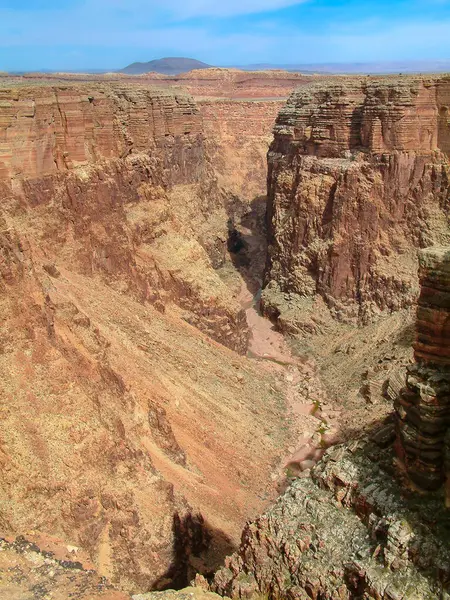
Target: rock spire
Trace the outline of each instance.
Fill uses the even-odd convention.
[[[450,420],[450,247],[432,247],[419,252],[419,276],[421,289],[417,312],[416,337],[414,348],[415,363],[408,369],[406,383],[395,403],[398,435],[397,452],[411,480],[423,490],[437,490],[445,481],[448,468],[446,464],[446,450]]]

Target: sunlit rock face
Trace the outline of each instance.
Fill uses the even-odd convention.
[[[223,198],[206,152],[202,117],[193,99],[185,94],[135,86],[91,84],[0,88],[0,194],[3,210],[11,218],[26,207],[33,209],[36,229],[40,227],[39,218],[46,220],[39,247],[49,256],[55,251],[64,259],[69,255],[71,264],[79,273],[100,276],[116,288],[127,289],[140,299],[160,306],[174,300],[185,311],[187,320],[218,341],[240,352],[245,352],[248,335],[244,313],[227,295],[218,277],[203,278],[199,275],[223,259],[227,233],[227,217]]]
[[[269,252],[263,301],[267,313],[275,317],[285,309],[284,303],[293,298],[323,297],[333,316],[341,320],[367,322],[384,313],[413,305],[417,297],[416,258],[417,248],[449,243],[448,214],[449,165],[448,158],[450,131],[448,114],[450,90],[449,79],[397,78],[336,78],[306,86],[293,93],[278,117],[274,131],[275,137],[268,156],[268,218]]]
[[[415,364],[408,369],[406,385],[396,402],[399,456],[404,463],[411,480],[422,488],[429,490],[439,488],[446,478],[446,452],[446,444],[447,434],[450,423],[450,248],[433,247],[420,252],[419,257],[420,268],[419,273],[421,289],[417,310],[416,341],[414,346]]]
[[[66,85],[23,87],[0,89],[0,178],[37,177],[72,169],[76,167],[100,162],[106,159],[123,158],[129,154],[164,148],[166,161],[173,160],[177,165],[167,173],[173,182],[186,182],[199,176],[203,167],[201,147],[202,141],[202,128],[198,110],[190,97],[182,94],[175,95],[164,91],[124,86],[97,85]]]

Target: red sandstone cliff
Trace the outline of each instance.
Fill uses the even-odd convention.
[[[246,518],[261,507],[261,482],[267,481],[286,435],[282,429],[283,404],[272,376],[215,340],[242,352],[247,336],[243,312],[232,298],[211,266],[221,262],[226,241],[227,212],[206,151],[200,112],[190,98],[138,88],[77,86],[0,89],[0,311],[0,410],[3,418],[0,433],[0,527],[2,535],[55,536],[86,551],[98,571],[125,589],[143,590],[188,577],[188,554],[198,569],[211,568],[229,545],[228,537],[236,539]],[[208,522],[194,516],[200,511]]]
[[[70,254],[72,267],[84,274],[97,274],[117,287],[129,288],[141,298],[161,303],[161,293],[193,313],[190,319],[218,340],[241,351],[247,346],[244,314],[226,298],[218,279],[202,286],[201,281],[182,269],[183,246],[199,243],[196,248],[185,249],[192,254],[188,269],[202,269],[209,261],[220,262],[225,242],[226,217],[221,227],[210,227],[209,220],[216,211],[224,210],[222,198],[205,155],[201,116],[190,98],[140,88],[100,87],[69,87],[1,89],[0,138],[0,183],[3,187],[3,205],[7,202],[15,208],[22,203],[33,205],[33,222],[43,221],[38,250],[47,256]],[[172,249],[173,261],[158,262],[158,255],[163,256],[165,243]],[[182,242],[185,232],[189,242]]]
[[[406,384],[400,392],[395,402],[398,437],[397,449],[399,459],[413,482],[420,487],[428,490],[438,489],[448,477],[448,454],[446,439],[448,435],[449,413],[448,401],[450,385],[450,303],[449,299],[450,281],[450,253],[448,247],[432,247],[422,251],[419,256],[421,291],[418,302],[414,363],[408,367]],[[447,505],[450,486],[447,481]]]
[[[206,148],[219,183],[229,197],[234,196],[247,205],[255,198],[266,194],[267,174],[267,152],[273,136],[272,131],[277,116],[285,101],[283,100],[252,101],[248,100],[211,99],[197,101],[203,120]]]
[[[182,143],[187,152],[200,143],[201,125],[193,102],[187,97],[150,92],[144,89],[113,88],[100,85],[94,88],[82,87],[44,87],[0,89],[1,115],[0,178],[5,179],[22,175],[27,178],[55,173],[78,166],[95,163],[105,159],[122,158],[132,153],[147,152],[154,146],[175,147],[178,136],[189,135],[189,144]],[[174,182],[186,179],[186,162],[178,161],[177,169],[170,170]],[[189,154],[190,179],[198,178],[198,170],[194,166],[194,151]]]
[[[393,311],[411,304],[417,295],[416,272],[416,248],[449,241],[448,216],[449,167],[448,158],[450,132],[447,117],[450,83],[446,78],[426,80],[406,77],[399,79],[336,79],[304,87],[293,94],[277,119],[274,142],[269,153],[268,205],[269,251],[264,300],[267,313],[277,316],[301,298],[312,299],[318,294],[323,297],[334,315],[340,319],[367,322],[382,311]],[[295,330],[295,317],[291,317],[291,326]]]

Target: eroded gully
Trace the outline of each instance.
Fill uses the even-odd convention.
[[[265,367],[274,373],[279,378],[286,397],[289,418],[292,428],[292,437],[294,441],[281,461],[278,470],[273,473],[272,477],[280,486],[289,478],[307,475],[308,471],[322,456],[326,448],[338,440],[340,411],[332,407],[319,377],[317,366],[311,357],[294,355],[284,335],[276,330],[274,324],[262,315],[260,310],[261,282],[257,274],[262,272],[263,260],[260,255],[265,256],[264,237],[255,233],[256,227],[247,227],[244,221],[239,228],[239,234],[242,240],[248,265],[239,269],[243,276],[238,300],[245,312],[250,334],[248,356],[255,360],[264,361]]]

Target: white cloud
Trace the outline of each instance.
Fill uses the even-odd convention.
[[[419,59],[450,58],[450,20],[432,21],[420,21],[409,18],[399,23],[390,23],[380,17],[347,23],[325,21],[321,27],[310,31],[299,23],[283,24],[269,16],[243,28],[216,26],[216,19],[182,23],[174,17],[182,3],[177,0],[136,0],[130,5],[128,0],[87,0],[82,4],[75,5],[69,10],[41,11],[22,11],[19,18],[16,11],[0,9],[0,45],[7,59],[23,47],[44,48],[47,58],[54,51],[54,62],[60,61],[60,48],[80,49],[88,59],[81,66],[87,66],[95,60],[97,66],[118,67],[135,60],[149,60],[160,56],[177,55],[191,56],[213,64],[242,64],[260,62],[285,63],[354,62]],[[185,0],[185,17],[197,15],[221,16],[240,10],[242,14],[254,10],[273,9],[296,3],[291,0],[249,0],[222,2],[224,6],[204,0]],[[165,11],[165,19],[161,11],[161,5]],[[52,67],[53,63],[41,65]]]
[[[248,14],[254,14],[277,10],[305,2],[305,0],[189,0],[185,2],[178,0],[167,0],[164,5],[171,10],[173,14],[179,18],[208,16],[217,17],[225,17]]]
[[[159,11],[164,10],[170,13],[173,19],[180,20],[197,17],[229,17],[250,14],[257,14],[274,11],[296,5],[302,4],[311,0],[165,0],[161,2],[157,0],[133,0],[132,6],[128,0],[100,0],[105,6],[112,7],[119,7],[124,9],[143,10],[149,11],[154,10]],[[87,5],[92,4],[97,4],[97,0],[88,0]]]

